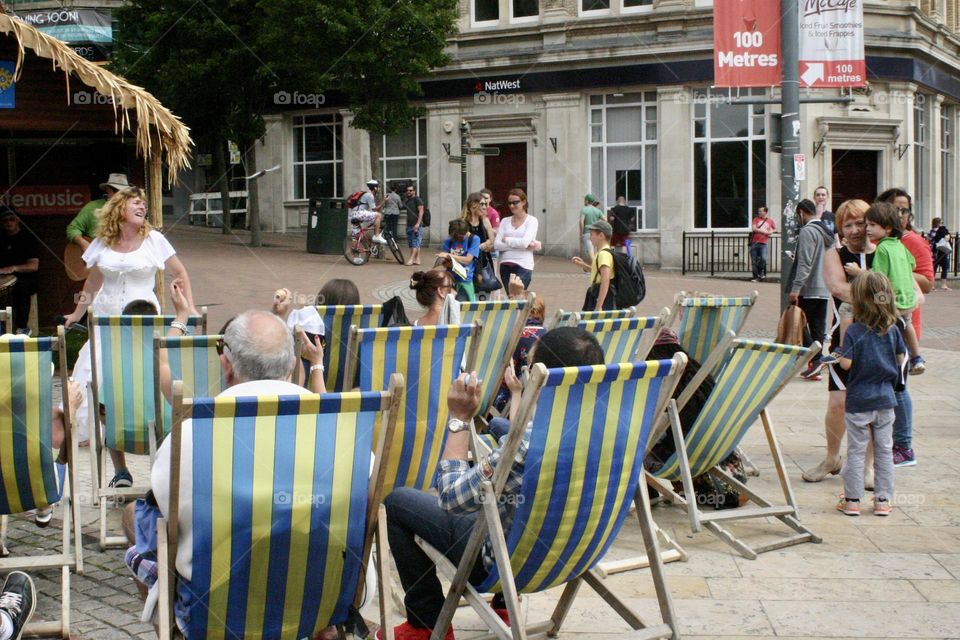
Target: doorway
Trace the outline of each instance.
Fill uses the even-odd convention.
[[[879,151],[844,149],[833,149],[832,154],[832,171],[831,176],[833,189],[832,200],[832,210],[836,211],[841,203],[850,199],[860,199],[872,204],[878,193]]]
[[[491,190],[493,194],[492,206],[499,212],[502,218],[510,215],[509,208],[506,203],[509,190],[519,188],[528,191],[527,172],[527,143],[508,143],[500,144],[482,145],[486,147],[494,147],[500,150],[500,156],[484,156],[485,182],[485,187]]]

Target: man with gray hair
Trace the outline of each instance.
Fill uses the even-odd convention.
[[[225,329],[218,349],[227,387],[218,397],[265,395],[301,395],[309,393],[307,389],[292,383],[290,379],[297,363],[293,336],[283,320],[268,311],[252,310],[236,316]],[[158,447],[151,474],[152,491],[143,499],[127,508],[123,519],[133,546],[127,551],[125,561],[135,576],[142,591],[151,590],[144,612],[144,620],[151,619],[156,600],[156,530],[157,508],[166,517],[169,507],[170,438]],[[185,625],[179,614],[189,611],[193,595],[189,585],[192,575],[193,526],[192,501],[193,434],[191,420],[185,420],[182,426],[179,513],[179,542],[176,560],[176,570],[185,588],[178,589],[178,600],[175,606],[178,626],[184,631]]]

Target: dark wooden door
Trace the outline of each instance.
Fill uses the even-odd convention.
[[[878,193],[879,151],[842,149],[834,149],[832,153],[832,210],[836,211],[840,204],[847,200],[857,198],[872,204]]]
[[[483,146],[500,148],[500,156],[485,156],[485,186],[493,192],[492,206],[500,212],[501,218],[510,215],[509,208],[506,203],[509,189],[519,188],[527,192],[527,143],[509,143]]]

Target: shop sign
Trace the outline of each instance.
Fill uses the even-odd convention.
[[[0,61],[0,109],[12,109],[16,107],[14,74],[15,72],[15,62],[11,61]]]
[[[49,35],[69,44],[77,54],[91,61],[103,61],[107,59],[112,48],[112,13],[110,9],[98,8],[85,8],[61,7],[60,8],[23,11],[17,11],[13,16]]]
[[[779,84],[781,79],[780,60],[780,3],[767,0],[714,0],[714,87],[765,87]]]
[[[799,49],[801,87],[814,88],[841,87],[861,87],[866,85],[866,70],[864,52],[864,36],[862,0],[797,0],[799,4],[799,26],[800,30]]]
[[[26,186],[0,187],[0,204],[14,207],[20,215],[26,216],[39,215],[74,215],[86,204],[91,200],[89,187],[80,185],[64,186],[44,186]]]

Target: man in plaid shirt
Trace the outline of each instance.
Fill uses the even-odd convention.
[[[482,482],[492,478],[494,470],[499,463],[507,436],[501,436],[499,447],[476,465],[468,464],[469,430],[458,430],[462,423],[469,422],[477,411],[480,400],[479,382],[474,374],[464,374],[452,385],[447,398],[450,428],[436,478],[439,495],[409,488],[396,488],[384,501],[387,513],[388,537],[404,591],[407,621],[394,629],[396,640],[427,640],[437,620],[444,601],[444,594],[433,563],[414,541],[417,535],[442,553],[454,564],[459,563],[479,514]],[[604,364],[604,354],[596,339],[589,333],[574,327],[563,327],[543,334],[533,351],[532,363],[542,363],[548,368]],[[530,425],[525,425],[526,430],[500,497],[499,511],[504,530],[508,531],[514,515],[529,443]],[[494,564],[489,538],[469,577],[471,584],[479,584]],[[493,604],[495,611],[510,624],[502,597],[498,595]],[[454,638],[452,626],[444,637],[449,640]]]

